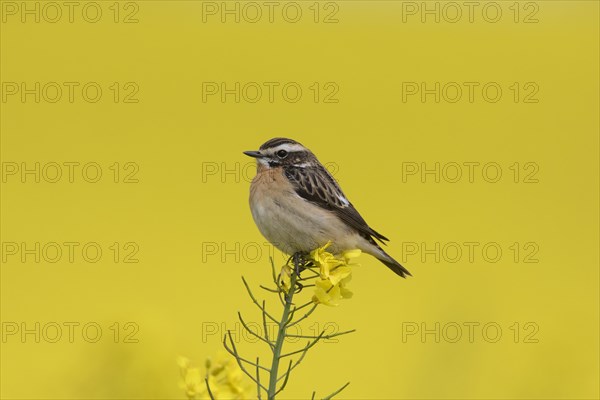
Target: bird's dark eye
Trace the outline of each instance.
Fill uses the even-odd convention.
[[[279,158],[283,159],[283,158],[287,157],[288,153],[286,150],[280,150],[276,153]]]

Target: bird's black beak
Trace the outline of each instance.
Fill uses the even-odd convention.
[[[244,151],[243,153],[248,156],[256,158],[260,158],[264,156],[259,152],[261,151]]]

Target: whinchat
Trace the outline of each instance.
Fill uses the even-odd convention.
[[[262,235],[276,247],[287,254],[306,253],[331,241],[330,252],[340,253],[346,250],[358,249],[375,257],[401,277],[411,275],[408,270],[386,253],[374,239],[383,243],[388,239],[370,227],[343,193],[337,182],[311,151],[296,141],[285,138],[274,138],[263,144],[258,151],[245,151],[244,154],[257,159],[257,173],[250,186],[250,205],[252,216]]]

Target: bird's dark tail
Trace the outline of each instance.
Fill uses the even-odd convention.
[[[398,262],[385,252],[379,245],[371,236],[367,235],[368,236],[362,236],[374,247],[367,247],[362,250],[371,255],[375,257],[389,268],[395,273],[400,276],[404,278],[407,276],[413,276],[410,272]],[[382,235],[381,235],[375,232],[379,240],[389,240]]]
[[[410,272],[404,267],[390,256],[386,254],[388,253],[383,252],[384,256],[385,257],[377,258],[395,273],[400,276],[404,278],[408,275],[408,276],[412,276]]]

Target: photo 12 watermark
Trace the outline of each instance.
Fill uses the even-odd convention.
[[[133,161],[112,161],[108,162],[88,161],[5,161],[1,163],[1,183],[11,183],[30,184],[34,183],[65,184],[83,183],[90,184],[102,182],[130,184],[136,184],[140,182],[139,174],[140,165]]]
[[[535,344],[539,343],[538,335],[540,328],[536,322],[512,322],[507,324],[494,321],[479,322],[475,321],[450,321],[444,322],[406,321],[401,324],[401,342],[404,343],[485,343],[492,343],[509,342],[517,344]]]
[[[9,103],[38,104],[42,103],[53,104],[65,104],[84,103],[89,104],[104,103],[127,104],[136,104],[140,102],[139,94],[141,86],[136,82],[132,81],[120,82],[116,81],[104,83],[93,81],[9,81],[2,81],[0,88],[0,96],[2,103]]]
[[[207,24],[221,23],[250,24],[264,23],[271,24],[277,23],[296,24],[302,22],[311,22],[315,24],[336,24],[340,22],[340,3],[331,1],[211,1],[202,1],[202,23]]]
[[[1,337],[2,343],[74,343],[78,342],[89,343],[107,342],[128,344],[139,343],[138,335],[140,328],[138,324],[130,321],[122,322],[101,323],[93,321],[1,321]]]
[[[401,103],[457,103],[462,104],[485,103],[491,104],[500,103],[536,104],[540,102],[539,94],[540,90],[539,84],[532,81],[503,83],[495,81],[466,81],[460,82],[452,81],[448,82],[436,81],[406,81],[401,83]]]
[[[81,263],[94,264],[102,262],[133,264],[140,262],[139,256],[140,246],[137,242],[133,241],[100,243],[95,241],[2,241],[1,246],[1,255],[2,263],[6,265],[32,263],[47,263],[51,264],[62,263]]]
[[[467,183],[471,184],[476,183],[493,184],[501,182],[507,182],[517,184],[535,184],[540,183],[539,173],[540,165],[534,161],[516,161],[506,162],[487,160],[489,161],[447,161],[443,162],[405,161],[401,163],[401,183],[420,183],[424,184],[437,183]]]
[[[105,22],[128,24],[135,24],[139,23],[140,2],[130,1],[1,1],[0,6],[1,20],[3,24],[57,24],[61,23],[72,24],[79,23],[94,24]]]
[[[253,321],[241,321],[230,324],[223,322],[213,322],[202,322],[202,343],[208,343],[211,341],[216,341],[220,342],[226,334],[232,338],[235,343],[258,343],[260,339],[243,326],[248,327],[260,336],[265,336],[265,332],[268,337],[275,337],[278,330],[279,326],[271,321],[263,321],[259,322]],[[338,324],[332,321],[324,322],[316,321],[307,326],[301,326],[301,324],[296,324],[289,327],[289,331],[285,339],[285,343],[297,343],[311,337],[322,335],[321,343],[338,343],[339,339],[336,337],[343,333]]]
[[[414,262],[444,264],[456,264],[460,263],[473,264],[477,263],[490,264],[504,263],[525,264],[535,264],[539,263],[540,246],[536,241],[510,242],[488,241],[419,241],[403,241],[401,245],[401,263],[407,263]]]
[[[257,171],[257,165],[256,161],[250,160],[251,161],[239,162],[209,161],[203,161],[201,164],[201,183],[215,182],[224,183],[242,183],[240,182],[251,183],[255,179]],[[339,164],[332,162],[324,162],[323,165],[334,178],[339,171]]]
[[[201,94],[202,103],[272,103],[287,103],[291,104],[300,103],[335,104],[340,102],[339,94],[340,86],[337,82],[331,81],[306,83],[294,81],[263,81],[259,82],[253,81],[246,82],[236,81],[231,82],[217,81],[202,81]]]
[[[442,23],[449,24],[463,23],[474,24],[495,24],[510,20],[513,24],[536,24],[540,22],[540,3],[531,1],[401,1],[401,19],[402,23],[438,24]]]

